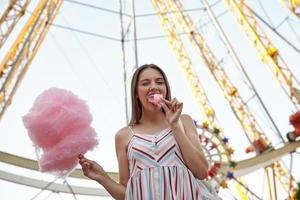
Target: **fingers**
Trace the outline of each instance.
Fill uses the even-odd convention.
[[[90,163],[86,162],[85,161],[82,165],[82,169],[85,171],[89,169],[91,165]]]
[[[179,103],[177,99],[175,97],[171,102],[171,108],[174,113],[177,109]]]
[[[171,101],[167,100],[168,99],[161,98],[163,102],[164,103],[168,106],[171,106]]]
[[[175,114],[176,114],[180,115],[182,111],[183,107],[183,103],[178,103],[177,105],[176,103],[176,107]]]
[[[89,161],[83,158],[84,159],[80,159],[79,162],[79,164],[82,166],[86,165],[90,163]]]
[[[183,107],[183,103],[178,101],[176,98],[174,98],[170,101],[165,99],[161,99],[163,100],[163,103],[161,104],[165,112],[166,112],[170,110],[173,112],[177,111],[179,108]]]
[[[84,175],[87,176],[88,176],[89,173],[91,168],[90,165],[91,167],[90,163],[86,162],[85,162],[80,166],[82,166],[82,170]]]
[[[174,110],[182,110],[183,106],[183,103],[181,102],[177,102],[175,106],[177,108]]]
[[[81,154],[78,155],[79,160],[79,164],[83,167],[87,168],[88,167],[91,165],[91,161],[87,159]]]
[[[182,108],[183,103],[182,105],[182,102],[180,102],[176,99],[178,98],[173,98],[171,102],[170,100],[171,107],[170,105],[170,109],[174,112],[177,111],[181,106]]]
[[[84,155],[83,154],[79,154],[78,157],[80,159],[84,158]]]
[[[161,103],[161,105],[164,111],[167,112],[170,110],[168,107],[165,103]]]
[[[80,155],[78,156],[79,160],[79,164],[80,164],[84,175],[87,176],[88,176],[88,174],[91,168],[92,164],[90,160],[86,159],[83,155]]]

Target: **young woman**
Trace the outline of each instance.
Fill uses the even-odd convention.
[[[79,156],[79,163],[81,164],[84,175],[98,182],[116,199],[159,199],[180,199],[184,200],[191,199],[214,199],[209,197],[207,190],[199,180],[205,179],[207,176],[208,164],[201,148],[200,142],[198,138],[196,128],[191,117],[182,113],[183,103],[179,102],[176,98],[171,99],[171,93],[169,84],[165,73],[157,66],[153,64],[140,66],[133,75],[131,86],[132,114],[129,125],[119,130],[115,137],[115,144],[119,167],[119,184],[109,177],[100,165],[93,161],[87,159],[82,155]]]

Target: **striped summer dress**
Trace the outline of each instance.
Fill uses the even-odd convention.
[[[211,199],[203,197],[201,184],[199,182],[193,175],[191,171],[185,166],[178,144],[176,142],[172,129],[169,128],[165,129],[158,133],[154,134],[135,134],[130,127],[129,127],[133,135],[128,145],[128,154],[130,174],[130,178],[127,184],[125,199],[130,200],[194,200]]]

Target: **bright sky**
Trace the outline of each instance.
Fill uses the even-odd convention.
[[[116,131],[125,125],[124,84],[129,88],[131,75],[135,64],[134,54],[133,31],[130,26],[125,51],[128,80],[124,82],[123,77],[121,42],[117,41],[120,37],[120,15],[104,11],[103,8],[119,12],[119,1],[79,0],[80,4],[75,1],[65,0],[54,22],[15,95],[11,104],[2,118],[0,125],[0,132],[4,138],[0,144],[0,150],[6,152],[32,159],[36,159],[34,149],[20,118],[26,114],[37,96],[44,90],[54,86],[72,91],[87,102],[94,118],[93,125],[97,132],[101,142],[95,151],[87,153],[88,157],[97,161],[108,171],[116,172],[118,168],[114,148],[114,135]],[[155,13],[150,1],[136,1],[136,9],[138,64],[155,63],[164,69],[170,81],[173,96],[184,102],[184,113],[189,113],[196,121],[201,121],[201,111],[194,102],[189,88],[175,56],[172,51],[163,31],[158,17],[154,15],[143,15]],[[284,138],[286,133],[293,129],[289,124],[288,118],[295,110],[266,66],[262,64],[255,51],[247,40],[244,34],[222,2],[214,0],[209,2],[217,4],[212,8],[219,16],[220,23],[238,54],[247,72]],[[229,56],[206,12],[202,9],[187,12],[193,19],[196,26],[225,68],[232,82],[239,90],[242,97],[248,104],[258,123],[269,139],[276,148],[282,146],[280,140],[274,133],[274,129],[259,105],[256,98],[251,98],[253,93],[246,86],[244,78]],[[245,154],[245,149],[249,144],[223,95],[218,86],[188,42],[186,35],[182,35],[194,67],[199,74],[200,81],[205,89],[222,128],[231,145],[235,150],[235,160],[243,160],[254,155]],[[252,8],[295,46],[300,49],[300,25],[299,20],[289,14],[288,10],[282,7],[279,0],[247,1]],[[290,68],[296,76],[300,78],[299,61],[299,54],[269,29],[263,26],[266,32],[277,47]],[[0,179],[1,199],[31,199],[40,191],[1,180]],[[263,171],[259,170],[246,176],[250,189],[260,196],[268,198]],[[32,1],[25,15],[20,21],[0,52],[0,60],[4,57],[24,24],[37,4],[37,0]],[[52,180],[53,176],[26,170],[0,163],[0,169],[19,174],[38,177],[43,180]],[[71,195],[57,194],[46,191],[35,199],[74,199]],[[189,0],[184,3],[186,9],[203,8],[202,2],[198,0]],[[294,170],[297,163],[299,164],[299,153],[294,153],[293,170],[295,178],[299,181],[300,173]],[[231,191],[227,190],[221,192],[224,199],[234,199],[231,194],[236,193],[234,186]],[[131,1],[124,0],[124,13],[131,14]],[[89,185],[97,187],[95,183],[75,180],[76,184]],[[0,10],[2,14],[8,3],[0,1]],[[127,30],[130,21],[130,17],[124,17],[124,26]],[[77,199],[94,199],[94,197],[87,197],[77,196]],[[289,166],[289,156],[285,160]],[[262,183],[257,185],[257,177]],[[283,192],[281,200],[287,194]]]

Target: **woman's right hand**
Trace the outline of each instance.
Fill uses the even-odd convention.
[[[118,183],[108,176],[108,175],[100,165],[94,161],[86,159],[81,153],[78,157],[79,159],[79,164],[81,165],[82,169],[84,175],[89,178],[96,181],[103,186],[114,199],[119,200],[124,200],[126,187],[125,186]]]
[[[78,157],[79,159],[79,164],[81,165],[83,173],[85,176],[91,179],[99,182],[103,181],[106,177],[108,177],[107,173],[104,170],[99,164],[94,161],[86,159],[81,153]]]

